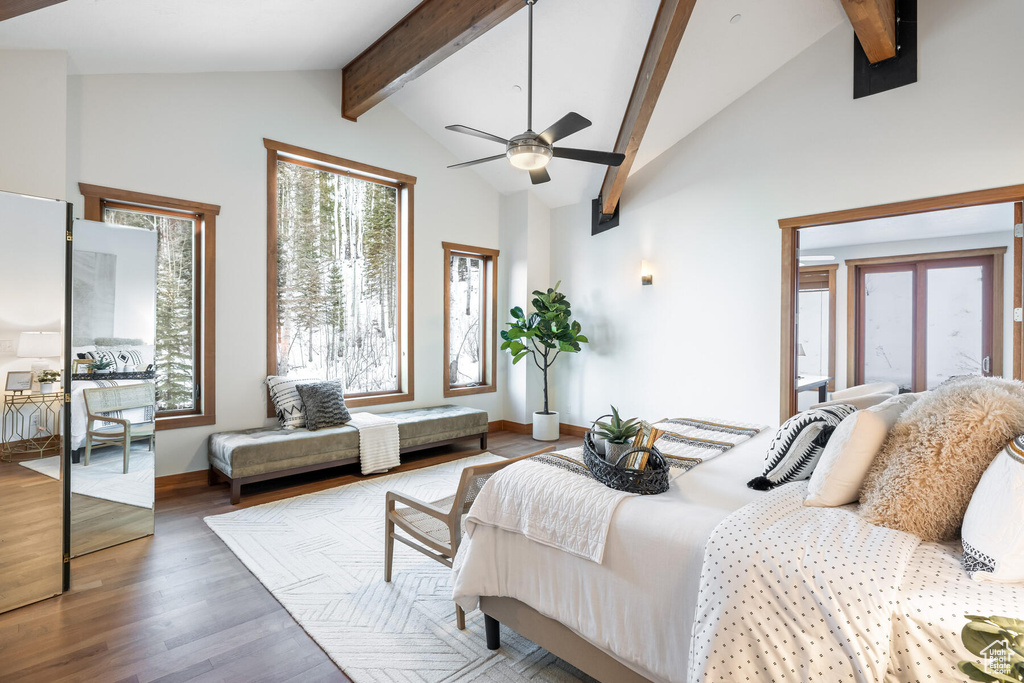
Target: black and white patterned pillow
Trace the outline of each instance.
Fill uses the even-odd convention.
[[[344,389],[340,380],[297,385],[297,390],[303,403],[307,429],[311,431],[332,427],[341,426],[350,420],[351,416],[344,401]]]
[[[118,372],[134,372],[143,362],[141,354],[135,350],[127,349],[122,349],[116,352],[115,356]]]
[[[809,410],[792,417],[782,425],[768,449],[762,475],[748,482],[748,487],[757,490],[768,490],[785,483],[807,479],[812,473],[831,434],[842,421],[857,410],[855,406],[847,404],[837,404]]]
[[[316,383],[321,380],[312,377],[296,378],[290,378],[278,376],[269,376],[266,381],[277,416],[283,429],[294,429],[306,426],[306,419],[301,398],[296,388],[298,384]]]

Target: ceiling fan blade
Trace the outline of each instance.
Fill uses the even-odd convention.
[[[541,139],[550,144],[569,136],[592,125],[590,121],[576,112],[570,112],[539,135]]]
[[[571,148],[559,147],[552,150],[554,157],[574,160],[610,166],[619,166],[624,162],[625,156],[619,153],[604,152]]]
[[[461,125],[450,125],[445,127],[448,130],[465,134],[500,143],[506,145],[508,144],[508,140],[476,129]]]
[[[531,180],[534,185],[545,183],[550,181],[551,179],[546,168],[539,168],[529,172],[530,174]]]
[[[475,165],[487,162],[506,158],[506,154],[501,154],[475,160],[448,166],[449,169],[456,169]]]

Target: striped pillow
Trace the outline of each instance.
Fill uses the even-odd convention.
[[[837,404],[809,410],[792,417],[783,424],[768,449],[762,475],[748,482],[748,487],[757,490],[768,490],[785,483],[808,479],[811,475],[831,434],[842,421],[857,410],[855,406],[847,404]]]
[[[299,378],[290,378],[278,376],[269,376],[266,381],[276,414],[283,429],[301,428],[306,426],[306,417],[302,400],[297,390],[297,384],[313,383],[320,382],[318,378],[309,377]]]

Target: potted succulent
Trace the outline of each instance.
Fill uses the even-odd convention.
[[[607,422],[597,421],[595,436],[604,440],[605,459],[609,464],[616,464],[621,456],[632,447],[632,441],[641,428],[640,418],[633,418],[622,420],[616,407],[611,405],[611,419]]]
[[[88,367],[96,374],[106,374],[112,372],[113,363],[110,359],[100,358],[102,359],[97,359],[90,363]]]
[[[544,409],[534,413],[533,426],[533,439],[544,441],[553,441],[559,439],[559,413],[549,410],[548,372],[556,358],[562,353],[579,353],[582,344],[589,342],[581,332],[581,324],[571,319],[571,306],[563,293],[557,292],[560,282],[546,292],[534,291],[532,303],[534,310],[528,318],[521,307],[511,309],[510,314],[514,320],[506,324],[509,329],[501,331],[502,342],[501,349],[509,352],[515,365],[529,355],[543,374]]]
[[[54,384],[60,380],[60,372],[52,369],[48,369],[40,372],[36,378],[40,386],[40,393],[45,394],[49,394],[54,392]]]

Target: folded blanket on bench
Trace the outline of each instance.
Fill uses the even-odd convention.
[[[360,443],[359,454],[361,473],[365,475],[384,472],[400,464],[400,447],[398,422],[392,418],[364,412],[352,414],[351,420],[348,424],[358,429]]]
[[[609,488],[594,478],[584,463],[582,447],[535,456],[504,468],[489,479],[476,499],[466,519],[467,535],[471,537],[477,525],[489,526],[524,535],[531,540],[601,564],[612,517],[620,502],[631,494]],[[655,427],[673,432],[660,437],[655,445],[665,454],[671,466],[673,480],[704,460],[714,457],[757,434],[763,427],[733,421],[681,419],[660,421]]]

